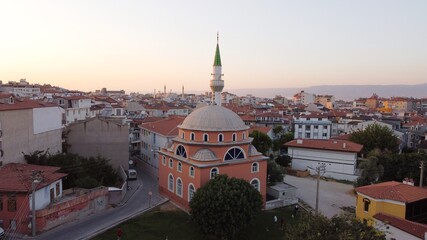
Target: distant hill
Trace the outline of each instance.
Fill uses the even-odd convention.
[[[243,96],[247,94],[251,94],[258,97],[265,97],[272,98],[276,95],[281,95],[290,98],[295,94],[302,90],[306,92],[318,95],[322,95],[326,94],[330,95],[334,95],[336,100],[353,100],[362,97],[370,97],[374,92],[380,97],[394,97],[392,96],[411,97],[418,98],[427,97],[427,83],[424,84],[410,85],[323,85],[300,88],[270,88],[248,89],[225,89],[229,92],[239,96]]]

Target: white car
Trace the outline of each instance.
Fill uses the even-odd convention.
[[[137,174],[136,170],[132,169],[129,169],[128,172],[128,180],[136,180],[137,178]]]
[[[4,230],[0,227],[0,240],[3,239],[4,239],[5,235],[5,234]]]

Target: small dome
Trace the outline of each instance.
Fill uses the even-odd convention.
[[[201,149],[197,151],[192,158],[195,160],[204,161],[218,160],[215,154],[215,153],[208,149]]]
[[[186,118],[180,126],[181,129],[193,130],[210,131],[234,131],[245,130],[249,128],[249,127],[245,125],[241,118],[234,112],[224,107],[216,105],[211,105],[203,107],[196,110],[186,117]]]

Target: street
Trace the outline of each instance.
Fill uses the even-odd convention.
[[[343,207],[355,207],[356,197],[352,194],[353,186],[348,184],[344,184],[332,181],[320,180],[319,193],[319,208],[320,212],[329,218],[344,211],[341,208]],[[303,178],[287,175],[284,178],[284,182],[294,186],[298,188],[298,197],[309,205],[315,210],[316,194],[316,178],[310,177],[311,176]]]
[[[84,218],[74,222],[62,225],[47,232],[45,232],[33,238],[31,237],[26,237],[26,239],[33,239],[37,240],[48,239],[74,240],[79,239],[89,239],[97,235],[102,232],[142,213],[153,207],[159,205],[167,200],[158,194],[157,180],[140,170],[138,171],[138,179],[134,181],[129,181],[129,185],[131,188],[127,193],[121,203],[117,207],[106,210]],[[148,195],[150,191],[153,195]]]

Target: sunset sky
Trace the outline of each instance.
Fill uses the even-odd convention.
[[[125,90],[129,92],[152,92],[167,86],[167,91],[180,92],[183,84],[186,90],[208,91],[214,57],[217,30],[220,34],[220,46],[225,85],[224,89],[305,87],[315,85],[370,84],[415,84],[427,82],[427,0],[364,0],[352,1],[336,0],[252,1],[248,0],[234,1],[180,1],[82,0],[24,1],[14,0],[0,2],[0,79],[4,82],[25,78],[31,83],[48,83],[71,89],[91,91],[105,87],[110,90]]]

